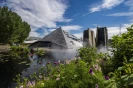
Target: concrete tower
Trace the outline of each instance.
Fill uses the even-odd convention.
[[[83,44],[84,46],[88,46],[95,47],[95,38],[94,31],[93,31],[88,28],[87,30],[84,30],[83,37]]]
[[[95,32],[97,32],[96,37],[96,44],[97,48],[105,47],[103,48],[107,49],[108,39],[108,32],[106,27],[99,27],[101,28],[97,27],[97,31]]]
[[[92,46],[95,47],[96,47],[96,44],[95,35],[94,31],[91,30],[91,36],[92,40],[91,38],[92,42]]]

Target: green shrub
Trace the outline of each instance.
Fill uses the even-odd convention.
[[[112,59],[114,65],[113,68],[117,69],[118,67],[123,66],[124,58],[125,57],[126,57],[128,61],[133,57],[133,25],[130,26],[132,27],[127,28],[127,32],[122,34],[123,35],[117,35],[112,37],[111,48],[112,46],[113,50],[112,52],[114,53],[113,59],[112,57],[113,61]]]
[[[104,76],[103,76],[101,71],[97,70],[96,71],[94,67],[93,69],[93,66],[88,65],[88,64],[81,60],[74,60],[72,61],[68,64],[55,64],[54,68],[51,64],[47,64],[47,66],[43,69],[41,69],[41,72],[37,74],[39,75],[34,75],[33,79],[34,78],[36,78],[36,85],[34,85],[34,88],[89,88],[87,87],[91,88],[95,88],[95,85],[98,85],[99,87],[100,88],[104,88]],[[94,75],[93,74],[89,72],[92,67]],[[26,86],[27,84],[24,85],[25,82],[22,83],[18,85],[20,86],[21,85]],[[32,85],[29,86],[29,87],[30,88]],[[41,75],[41,79],[40,77]],[[28,84],[28,81],[27,82]]]
[[[90,65],[91,63],[92,62],[96,59],[98,58],[96,50],[96,48],[90,47],[84,47],[78,50],[79,54],[79,57],[83,59],[81,60],[85,60],[84,61],[89,63]]]
[[[100,54],[100,59],[101,57],[99,64],[101,67],[101,69],[104,75],[108,75],[107,74],[114,71],[112,60],[112,56],[111,58],[107,53],[103,54]]]

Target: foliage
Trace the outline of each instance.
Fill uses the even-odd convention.
[[[112,51],[114,54],[113,59],[112,57],[113,61],[112,59],[114,66],[114,68],[117,69],[118,67],[123,65],[124,59],[126,57],[128,61],[133,57],[133,30],[132,26],[133,28],[133,24],[131,27],[127,28],[127,33],[123,33],[122,35],[118,35],[114,36],[113,37],[112,41],[111,46],[113,49],[113,51]]]
[[[105,82],[106,88],[132,88],[133,84],[132,79],[133,81],[133,73],[132,75],[133,71],[133,41],[132,43],[133,37],[133,24],[131,27],[127,28],[127,32],[122,34],[123,35],[119,35],[113,36],[113,38],[111,44],[111,46],[113,49],[114,56],[110,59],[110,64],[111,64],[113,68],[112,72],[109,73],[109,75],[111,78],[112,79],[108,80]]]
[[[25,22],[23,22],[20,16],[16,13],[10,10],[9,11],[7,7],[0,7],[0,38],[1,36],[0,41],[0,43],[6,44],[21,43],[26,39],[24,38],[27,38],[31,30],[30,27],[27,22],[23,21]]]
[[[100,53],[102,54],[99,54],[101,59],[99,65],[100,63],[101,69],[104,75],[108,75],[107,74],[114,71],[114,68],[111,66],[113,65],[111,57],[106,53],[104,54]]]
[[[36,54],[40,56],[43,56],[47,53],[43,50],[38,50],[37,49]]]
[[[80,48],[78,51],[79,53],[79,57],[83,58],[81,59],[84,60],[86,62],[90,63],[89,64],[94,61],[97,57],[96,49],[92,47],[82,47],[84,48]]]
[[[29,50],[28,48],[21,46],[12,46],[10,47],[9,56],[11,56],[13,58],[28,58]]]
[[[28,60],[29,56],[28,58],[30,51],[27,47],[21,46],[12,46],[10,47],[9,56],[11,56],[17,58],[27,58]],[[42,57],[46,54],[44,50],[36,50],[34,54],[39,55],[37,56]]]
[[[0,72],[0,80],[1,78],[0,83],[0,88],[6,88],[11,87],[13,80],[14,77],[15,79],[15,76],[19,74],[25,69],[29,67],[31,62],[30,61],[28,58],[28,55],[29,51],[26,47],[20,46],[11,46],[10,50],[7,52],[1,53],[0,62],[0,67],[1,71]]]
[[[104,88],[104,80],[105,82],[104,76],[103,76],[101,71],[98,69],[94,68],[91,66],[85,63],[84,61],[80,60],[74,60],[69,63],[65,64],[57,63],[53,63],[55,64],[54,66],[56,67],[53,67],[51,63],[47,63],[46,67],[41,69],[40,72],[40,73],[34,75],[31,79],[36,79],[34,80],[35,84],[34,86],[33,84],[32,85],[33,80],[27,80],[21,83],[19,83],[19,87],[22,86],[25,88],[26,87],[31,88],[29,87],[35,86],[33,87],[36,88],[89,88],[87,87],[91,88],[95,88],[96,85],[100,87],[98,88]],[[90,73],[90,69],[92,68],[93,69],[92,73]],[[31,84],[29,84],[30,82]]]
[[[124,64],[124,66],[120,67],[113,73],[112,72],[108,74],[111,75],[109,76],[113,75],[111,79],[111,80],[106,81],[107,86],[105,87],[110,88],[123,88],[121,87],[131,88],[133,85],[133,80],[132,82],[133,78],[133,59],[130,59],[129,62],[125,61]]]

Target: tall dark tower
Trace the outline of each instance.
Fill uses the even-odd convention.
[[[83,45],[86,46],[95,47],[95,38],[94,31],[93,31],[88,28],[87,30],[84,30],[83,37]]]
[[[90,45],[88,39],[89,33],[88,35],[88,30],[84,30],[83,35],[83,46],[89,46]]]
[[[105,47],[103,48],[107,49],[108,39],[108,32],[106,27],[99,27],[101,28],[97,27],[96,41],[96,45],[98,48]]]

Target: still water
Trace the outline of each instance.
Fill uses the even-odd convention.
[[[45,66],[47,62],[55,63],[53,62],[60,60],[62,62],[64,62],[65,59],[69,59],[76,56],[76,49],[75,51],[73,50],[66,50],[68,51],[60,50],[52,50],[50,51],[54,53],[51,53],[51,55],[44,56],[42,57],[38,57],[38,55],[28,56],[27,58],[23,58],[23,56],[21,57],[15,58],[17,57],[11,57],[7,55],[9,54],[1,54],[0,56],[2,55],[6,55],[4,57],[0,57],[0,84],[0,88],[15,88],[16,84],[13,80],[16,76],[16,75],[20,74],[21,77],[25,77],[27,78],[32,74],[35,72],[37,72],[39,69],[40,68]]]
[[[15,88],[16,84],[14,80],[13,80],[16,76],[16,75],[20,74],[22,78],[23,77],[29,77],[29,75],[33,74],[35,72],[40,68],[44,66],[45,66],[45,65],[48,61],[52,62],[54,61],[45,57],[41,59],[43,60],[38,61],[40,60],[38,59],[37,55],[34,55],[34,57],[37,57],[32,61],[31,59],[33,58],[27,58],[29,59],[25,58],[14,58],[10,57],[6,54],[1,54],[0,56],[2,55],[6,55],[4,57],[0,57],[0,84],[0,88]]]

